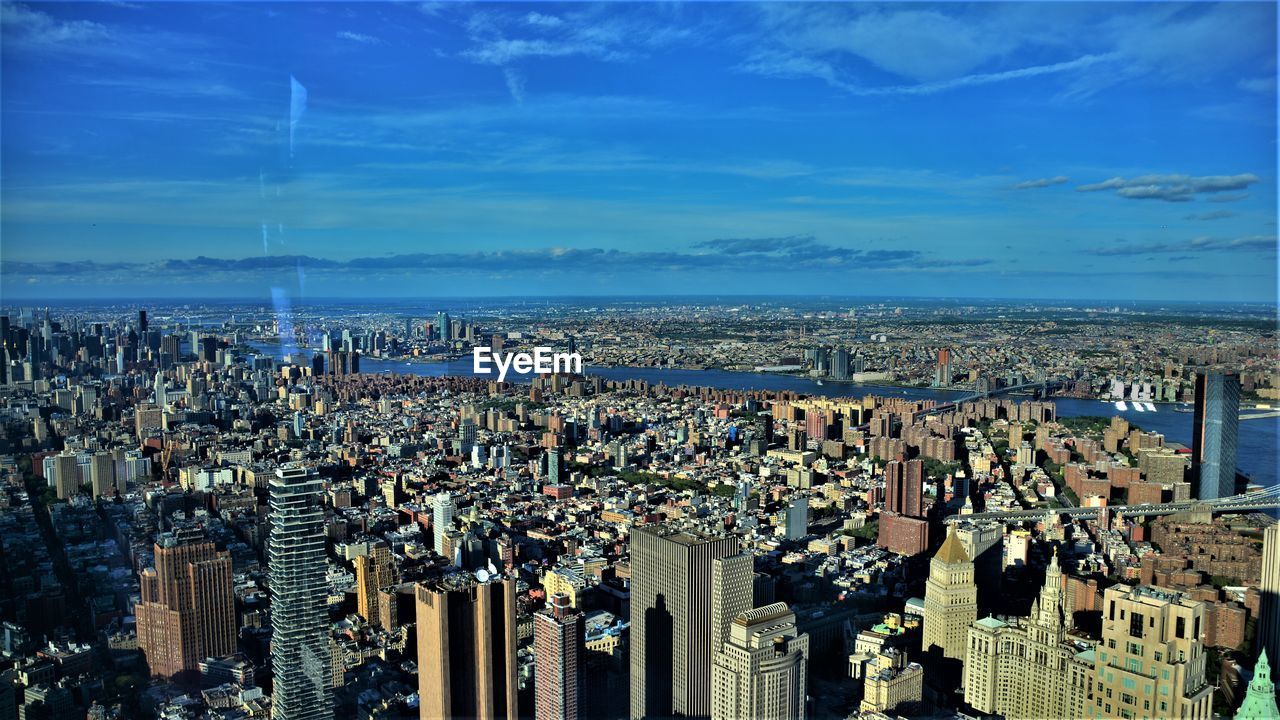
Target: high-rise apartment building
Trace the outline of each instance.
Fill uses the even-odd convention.
[[[1150,586],[1117,585],[1107,589],[1103,599],[1103,627],[1097,654],[1091,715],[1096,718],[1152,719],[1157,718],[1188,718],[1194,720],[1210,717],[1213,688],[1206,680],[1207,655],[1202,640],[1205,611],[1204,605],[1181,592]]]
[[[235,652],[237,632],[232,565],[229,553],[218,550],[199,530],[186,529],[160,535],[154,547],[154,565],[140,572],[140,601],[135,606],[138,646],[146,658],[152,675],[170,677],[186,671],[194,671],[205,657],[229,655]]]
[[[771,720],[804,720],[809,644],[808,634],[798,632],[795,615],[785,603],[775,603],[737,614],[730,623],[726,640],[715,654],[713,660],[710,715],[713,720],[737,720],[743,718]]]
[[[323,482],[313,471],[296,463],[280,467],[269,483],[270,529],[268,553],[272,635],[271,658],[273,673],[272,720],[317,720],[333,718],[332,662],[328,623],[324,520],[322,500]]]
[[[1264,530],[1260,582],[1261,603],[1257,633],[1257,645],[1272,658],[1280,658],[1280,524],[1273,523]]]
[[[434,496],[432,503],[433,507],[432,526],[435,552],[445,556],[449,561],[453,560],[452,553],[447,551],[445,538],[448,533],[452,532],[455,507],[451,496],[446,492]]]
[[[631,535],[630,717],[708,716],[711,712],[712,618],[712,561],[738,553],[738,538],[663,525],[636,528]]]
[[[1235,494],[1238,417],[1240,390],[1239,376],[1229,374],[1201,372],[1196,374],[1192,452],[1193,473],[1195,472],[1197,497],[1204,500],[1231,496]]]
[[[892,461],[887,464],[884,471],[886,487],[885,498],[885,507],[887,511],[910,517],[923,517],[923,493],[924,469],[922,460],[911,460],[906,462]]]
[[[369,552],[355,559],[357,599],[357,613],[373,626],[381,625],[378,609],[378,590],[395,583],[395,566],[390,549],[384,541],[378,541],[369,547]]]
[[[55,456],[53,462],[53,475],[52,482],[58,499],[63,500],[71,498],[78,492],[81,484],[81,475],[76,454],[65,451]]]
[[[585,628],[583,615],[571,606],[569,596],[558,592],[550,597],[546,609],[534,615],[534,644],[535,720],[577,720],[580,714],[582,688],[581,679],[585,668],[584,649]]]
[[[455,718],[473,718],[480,720],[517,718],[515,580],[511,578],[479,579],[469,573],[457,572],[432,583],[417,585],[417,628],[420,719],[427,720]]]
[[[109,451],[98,451],[93,456],[90,463],[92,490],[94,498],[110,495],[114,493],[116,486],[115,472],[116,468],[115,459]]]
[[[977,607],[976,602],[975,567],[955,533],[951,531],[941,547],[931,560],[929,577],[926,584],[922,647],[927,653],[934,647],[939,648],[945,657],[964,661],[969,628],[976,619]]]
[[[968,645],[964,663],[964,690],[966,702],[985,714],[1002,716],[1011,720],[1051,718],[1085,718],[1091,702],[1094,650],[1077,648],[1067,637],[1071,618],[1065,602],[1063,578],[1055,552],[1046,572],[1045,583],[1027,618],[1007,622],[988,617],[974,622],[968,632]]]

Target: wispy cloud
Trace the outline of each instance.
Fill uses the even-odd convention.
[[[1256,235],[1234,238],[1223,238],[1203,236],[1185,241],[1141,244],[1120,244],[1090,249],[1089,254],[1103,256],[1179,255],[1191,253],[1266,253],[1275,254],[1277,249],[1277,237],[1273,235]]]
[[[348,31],[340,31],[336,33],[337,38],[361,44],[373,45],[382,43],[381,39],[371,35]]]
[[[1069,182],[1069,177],[1060,175],[1049,178],[1042,178],[1018,182],[1011,186],[1015,190],[1044,188],[1064,184]]]
[[[1178,174],[1156,174],[1139,176],[1132,178],[1116,177],[1097,183],[1088,184],[1077,187],[1078,192],[1093,192],[1113,190],[1117,196],[1132,199],[1154,199],[1172,202],[1185,202],[1193,200],[1197,194],[1217,193],[1242,190],[1260,181],[1259,177],[1251,173],[1229,176],[1194,176]]]
[[[533,273],[684,273],[727,272],[776,276],[780,273],[818,273],[845,270],[895,270],[956,267],[980,267],[991,263],[985,259],[940,260],[917,250],[838,247],[822,243],[809,236],[791,236],[779,238],[713,240],[702,244],[707,252],[635,251],[601,248],[576,248],[554,247],[524,250],[407,253],[339,260],[305,255],[288,254],[241,258],[198,257],[144,262],[40,262],[0,260],[0,274],[11,277],[64,278],[92,276],[104,282],[133,282],[140,273],[160,273],[170,281],[228,275],[241,279],[303,268],[311,275],[340,275],[381,276],[446,272],[454,274]]]
[[[510,94],[517,105],[523,105],[525,97],[525,77],[518,70],[509,67],[504,69],[504,76],[507,88]]]
[[[1184,217],[1185,220],[1196,221],[1209,221],[1234,217],[1236,213],[1226,210],[1219,210],[1196,214],[1191,214]]]

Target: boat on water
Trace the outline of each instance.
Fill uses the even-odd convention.
[[[1194,413],[1194,408],[1188,403],[1180,403],[1173,408],[1174,412],[1185,413]]]
[[[1117,400],[1114,404],[1115,409],[1122,412],[1128,410],[1128,406],[1126,402],[1122,400]]]

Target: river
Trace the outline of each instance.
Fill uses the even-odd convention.
[[[970,394],[966,391],[824,382],[792,375],[718,370],[699,370],[647,367],[587,367],[586,374],[613,380],[643,380],[655,384],[700,386],[736,390],[777,390],[832,397],[876,395],[921,399],[948,400]],[[1120,415],[1144,430],[1158,432],[1169,440],[1191,446],[1193,413],[1175,412],[1172,405],[1155,404],[1155,411],[1135,411],[1131,403],[1126,411],[1117,411],[1112,401],[1054,398],[1058,416],[1065,417]],[[1280,417],[1239,421],[1237,468],[1256,483],[1269,486],[1277,484],[1277,464],[1280,457]],[[393,361],[361,356],[360,368],[363,373],[395,372],[425,376],[474,375],[470,358],[445,362],[415,362]],[[255,350],[279,360],[286,354],[278,344],[249,343]],[[301,350],[294,353],[293,361],[301,362],[310,356],[310,351]],[[516,382],[528,379],[511,372],[506,378]]]

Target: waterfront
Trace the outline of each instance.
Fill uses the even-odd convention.
[[[697,370],[651,367],[588,367],[585,374],[616,381],[641,380],[655,384],[700,386],[736,390],[763,390],[786,391],[831,397],[892,396],[914,399],[950,400],[967,395],[969,391],[820,382],[816,380],[790,375],[717,370]],[[1191,446],[1193,414],[1173,411],[1173,405],[1155,405],[1155,411],[1117,410],[1111,401],[1070,398],[1053,398],[1060,417],[1101,416],[1108,417],[1119,415],[1145,430],[1162,433],[1169,441]],[[1257,483],[1269,486],[1277,483],[1277,464],[1280,460],[1280,418],[1270,417],[1239,422],[1237,469]],[[445,362],[410,362],[361,357],[360,370],[367,373],[392,372],[425,376],[474,375],[470,358]],[[250,343],[255,351],[280,359],[286,355],[278,344]],[[294,362],[301,362],[310,356],[310,350],[295,351]]]

